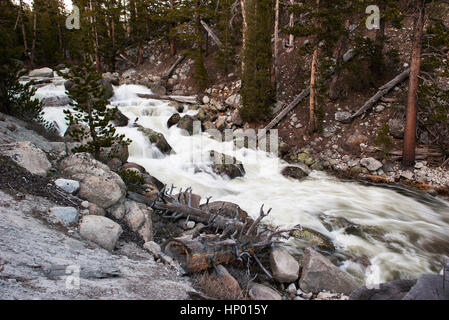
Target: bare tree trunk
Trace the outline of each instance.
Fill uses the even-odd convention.
[[[243,75],[245,65],[243,57],[243,54],[245,50],[246,46],[247,27],[246,12],[245,4],[245,0],[240,0],[240,2],[242,17],[243,22],[242,29],[242,40],[241,59],[241,70]]]
[[[314,51],[311,70],[310,93],[309,119],[309,130],[310,132],[314,132],[316,127],[315,126],[315,120],[316,98],[316,76],[317,72],[318,56],[319,44],[317,43]],[[317,9],[315,10],[319,11],[319,0],[317,0]]]
[[[279,20],[279,0],[276,0],[275,7],[275,14],[274,35],[274,61],[272,73],[272,83],[275,89],[276,95],[277,97],[277,75],[279,60],[278,44]]]
[[[174,37],[171,37],[170,40],[170,52],[171,56],[174,56],[176,53],[175,45],[175,41]],[[170,0],[170,9],[173,10],[174,10],[174,0]],[[173,25],[172,26],[173,28]]]
[[[411,65],[410,79],[409,83],[408,100],[406,114],[406,119],[403,150],[403,159],[402,163],[404,167],[410,167],[414,165],[415,159],[415,140],[416,132],[418,92],[420,67],[421,67],[422,37],[424,26],[425,4],[425,0],[416,0],[416,5],[418,12],[415,17],[414,36],[412,52]]]
[[[294,36],[295,35],[291,34],[289,36],[289,42],[288,44],[289,50],[293,50],[294,48]],[[294,25],[294,14],[292,13],[290,14],[289,27],[293,27]],[[294,4],[294,0],[290,0],[290,4],[292,5]]]

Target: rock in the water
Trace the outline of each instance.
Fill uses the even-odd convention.
[[[288,166],[282,170],[282,175],[286,177],[289,177],[294,179],[301,180],[308,176],[308,174],[301,169],[302,168],[292,166]]]
[[[153,130],[148,128],[144,128],[140,127],[138,130],[142,132],[146,136],[147,136],[151,143],[155,144],[155,145],[161,152],[165,154],[169,154],[172,152],[172,148],[168,143],[163,134],[157,132]]]
[[[390,119],[388,122],[389,131],[392,136],[398,139],[400,139],[404,138],[404,134],[405,126],[404,121],[399,119]]]
[[[44,107],[50,107],[65,106],[69,105],[71,101],[69,97],[65,95],[61,96],[58,96],[46,97],[42,99],[42,104],[43,102]]]
[[[29,142],[16,142],[16,143],[0,145],[0,153],[10,158],[19,165],[31,173],[36,175],[45,176],[51,168],[51,164],[48,159],[45,153],[40,149],[36,147],[33,143]]]
[[[129,121],[128,117],[127,117],[120,111],[118,111],[115,116],[115,119],[113,120],[112,121],[116,127],[124,127],[128,125]]]
[[[67,178],[80,181],[80,189],[78,193],[79,197],[80,197],[94,203],[103,208],[106,209],[117,203],[126,196],[126,187],[120,176],[110,170],[108,166],[94,159],[90,154],[84,153],[78,153],[64,159],[60,165],[60,172]]]
[[[177,124],[177,127],[184,130],[184,132],[188,135],[192,135],[193,133],[193,122],[195,121],[194,118],[188,115],[186,115],[180,119]]]
[[[77,209],[72,207],[54,207],[49,210],[49,214],[55,216],[62,221],[64,225],[69,225],[77,223],[79,218],[79,214]]]
[[[167,127],[170,128],[173,126],[178,124],[181,118],[180,114],[176,113],[174,114],[168,119],[167,123]]]
[[[286,250],[280,249],[273,249],[270,254],[270,263],[271,269],[273,273],[273,277],[278,281],[282,283],[290,283],[295,281],[298,279],[299,269],[299,264]]]
[[[348,295],[360,287],[360,286],[351,275],[340,269],[334,265],[327,259],[324,256],[310,248],[306,248],[303,260],[301,277],[299,281],[299,285],[302,291],[317,293],[324,290],[336,293],[342,293]]]
[[[235,157],[228,156],[217,152],[211,151],[210,154],[211,158],[214,159],[214,163],[212,165],[212,170],[217,174],[223,176],[227,176],[232,179],[239,177],[243,177],[246,173],[242,164],[237,161]]]
[[[369,158],[364,158],[360,160],[360,164],[366,168],[370,171],[375,171],[383,167],[383,164],[379,161],[371,157]]]
[[[249,292],[249,296],[254,300],[282,300],[282,296],[275,290],[265,285],[255,283],[251,285]]]
[[[81,236],[86,239],[91,241],[97,244],[106,250],[113,251],[116,245],[118,239],[123,231],[120,225],[109,219],[101,216],[90,215],[88,216],[84,216],[80,224],[79,231]]]
[[[339,112],[335,113],[335,120],[339,122],[345,123],[349,123],[351,120],[351,116],[353,115],[349,112],[345,111],[343,112]]]
[[[80,187],[80,183],[79,182],[75,180],[63,179],[57,179],[55,182],[56,185],[65,191],[71,194],[72,194],[78,191]]]
[[[31,70],[28,77],[38,77],[49,78],[53,78],[54,74],[54,71],[51,69],[47,67],[44,68]]]
[[[74,87],[75,83],[71,80],[67,80],[64,82],[64,86],[66,90],[69,90]]]
[[[350,300],[402,300],[404,297],[416,283],[416,280],[397,280],[386,283],[380,284],[378,288],[374,288],[370,289],[365,286],[358,289],[351,293],[349,297]]]
[[[420,277],[416,283],[411,289],[405,296],[402,300],[449,300],[449,286],[447,276],[446,279],[441,275],[433,274],[425,274]],[[446,282],[444,284],[444,279]]]

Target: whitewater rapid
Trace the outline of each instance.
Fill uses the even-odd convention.
[[[336,258],[341,267],[369,286],[396,279],[415,279],[423,273],[439,273],[442,267],[441,263],[443,254],[449,255],[449,203],[441,199],[431,197],[422,192],[408,191],[404,189],[369,186],[354,182],[343,182],[322,172],[314,171],[303,182],[287,178],[280,173],[287,164],[274,155],[262,151],[243,148],[234,151],[233,155],[244,164],[246,176],[232,180],[215,175],[210,169],[210,161],[207,156],[209,150],[232,151],[233,142],[221,142],[211,139],[206,132],[191,136],[183,135],[181,130],[175,126],[168,129],[166,122],[176,111],[168,102],[138,98],[137,93],[151,94],[150,90],[143,86],[123,85],[114,88],[115,94],[110,104],[117,107],[131,120],[128,127],[117,128],[117,132],[124,134],[133,141],[129,148],[130,156],[128,161],[140,164],[152,175],[167,184],[182,188],[192,187],[194,192],[202,196],[202,201],[212,195],[212,201],[229,201],[237,204],[255,218],[262,204],[267,208],[273,208],[267,222],[281,226],[293,226],[299,224],[316,230],[331,238],[337,250]],[[162,133],[176,153],[166,157],[142,135],[133,125],[135,121],[140,125]],[[51,107],[44,110],[44,118],[57,124],[62,135],[67,128],[63,113],[64,107]],[[63,85],[52,84],[39,89],[35,95],[39,98],[65,94]],[[362,229],[362,234],[348,233],[344,227],[337,222],[343,218]],[[301,251],[294,239],[285,243],[292,254],[299,255]],[[328,232],[324,222],[331,222],[332,230]],[[185,114],[193,115],[197,112],[185,108]],[[369,261],[369,266],[365,267],[361,260]]]

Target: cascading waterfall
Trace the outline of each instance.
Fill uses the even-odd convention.
[[[256,216],[262,203],[273,209],[266,221],[282,227],[300,225],[317,230],[332,239],[337,251],[335,258],[339,265],[369,286],[396,279],[418,278],[424,272],[440,272],[442,254],[449,255],[449,202],[428,196],[423,192],[408,191],[399,187],[392,188],[364,185],[354,182],[343,182],[322,172],[313,171],[303,182],[289,179],[281,175],[281,169],[287,164],[275,156],[262,151],[243,148],[235,151],[234,156],[244,163],[246,173],[244,177],[231,180],[215,175],[209,167],[210,161],[206,156],[209,150],[224,151],[232,149],[232,142],[221,142],[211,139],[206,132],[186,137],[178,127],[167,128],[167,119],[177,111],[166,102],[139,98],[136,93],[151,93],[150,89],[135,85],[124,85],[114,88],[115,94],[111,101],[111,106],[118,106],[121,112],[131,120],[128,127],[117,128],[118,132],[124,134],[133,141],[129,148],[130,154],[129,161],[142,165],[149,173],[165,183],[184,189],[190,187],[205,200],[209,196],[213,197],[212,201],[229,201],[237,204],[250,214]],[[144,127],[150,128],[163,134],[176,153],[165,157],[142,133],[131,125],[135,122]],[[45,108],[45,118],[57,124],[62,135],[67,128],[63,112],[64,107]],[[38,89],[36,96],[40,98],[50,95],[62,95],[64,90],[63,85],[52,85]],[[293,254],[299,254],[301,250],[295,240],[288,240],[285,247]],[[191,116],[197,111],[186,111]]]

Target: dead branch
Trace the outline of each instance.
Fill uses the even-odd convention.
[[[408,78],[410,73],[410,69],[407,69],[383,86],[379,88],[379,91],[372,97],[354,114],[349,119],[353,119],[363,114],[373,107],[373,105],[389,92],[395,87],[404,81]]]
[[[185,55],[181,55],[176,61],[170,68],[164,76],[165,79],[169,79],[172,75],[176,69],[178,65],[182,63],[185,59],[186,57]]]
[[[145,94],[137,94],[138,97],[146,99],[166,100],[170,100],[182,103],[193,104],[197,104],[198,102],[197,97],[196,95],[192,96],[185,96],[169,95],[165,95]]]
[[[200,20],[200,22],[209,35],[217,46],[220,47],[224,46],[223,45],[222,43],[209,26],[202,20]]]

